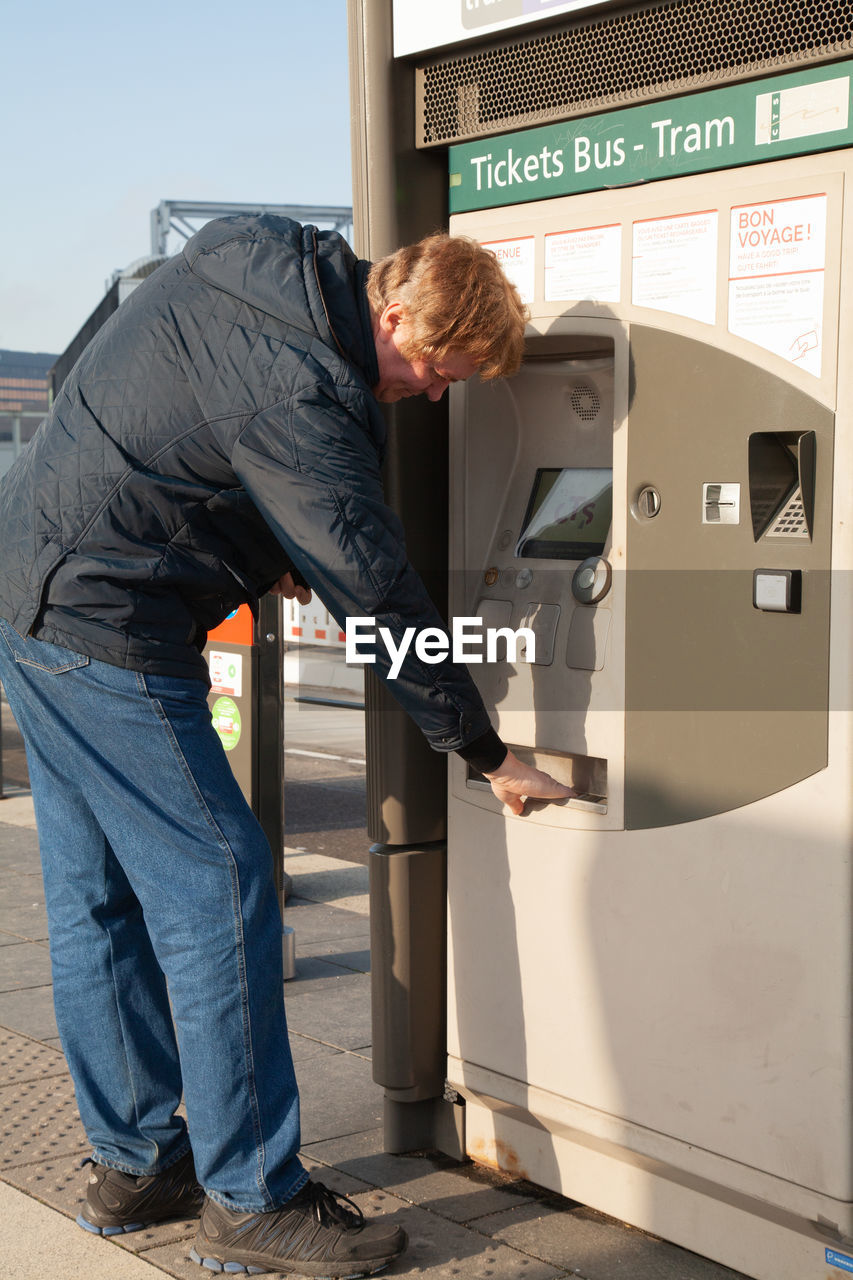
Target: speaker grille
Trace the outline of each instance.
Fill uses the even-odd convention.
[[[588,383],[576,383],[570,392],[570,402],[573,409],[578,418],[584,421],[595,421],[600,413],[601,403],[597,390]]]
[[[674,0],[570,28],[551,29],[525,39],[443,56],[418,67],[418,146],[426,147],[460,141],[513,128],[590,113],[594,110],[634,103],[842,56],[853,49],[853,4],[836,0],[815,0],[811,3],[787,3],[776,0]]]

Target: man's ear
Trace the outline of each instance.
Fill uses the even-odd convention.
[[[396,330],[398,326],[406,317],[406,311],[403,302],[396,300],[387,304],[381,313],[379,319],[379,328],[386,336],[391,336]]]

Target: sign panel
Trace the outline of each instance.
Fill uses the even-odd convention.
[[[731,212],[729,280],[729,331],[783,357],[819,377],[821,370],[827,195],[815,195],[734,207]]]
[[[215,641],[252,646],[254,638],[254,620],[249,604],[242,604],[237,609],[227,616],[224,621],[208,633],[208,643]]]
[[[715,320],[717,265],[717,210],[712,210],[636,221],[633,226],[632,301],[635,305],[649,307],[712,324]]]
[[[230,695],[237,698],[242,697],[243,689],[243,660],[242,655],[220,650],[208,650],[208,665],[211,684],[211,694]]]
[[[479,140],[449,148],[449,206],[451,214],[604,189],[844,147],[853,144],[850,104],[852,61],[837,64]]]
[[[584,301],[619,302],[621,281],[621,223],[545,234],[545,298],[546,302],[561,301]]]
[[[531,236],[513,239],[483,242],[483,247],[492,251],[500,262],[506,274],[516,287],[523,302],[529,304],[534,301],[535,279],[535,238]]]
[[[457,43],[478,36],[488,35],[516,27],[528,26],[549,17],[595,8],[604,9],[615,7],[617,0],[393,0],[394,56],[401,57]]]

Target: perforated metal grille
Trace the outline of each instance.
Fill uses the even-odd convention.
[[[523,126],[752,76],[759,72],[787,68],[840,56],[853,50],[853,4],[836,0],[790,3],[773,0],[674,0],[575,27],[552,30],[525,39],[442,57],[418,68],[418,146],[438,145]]]

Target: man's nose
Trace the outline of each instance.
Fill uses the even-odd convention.
[[[443,395],[449,384],[448,380],[444,379],[438,379],[431,384],[427,391],[428,398],[433,402],[437,402]]]

